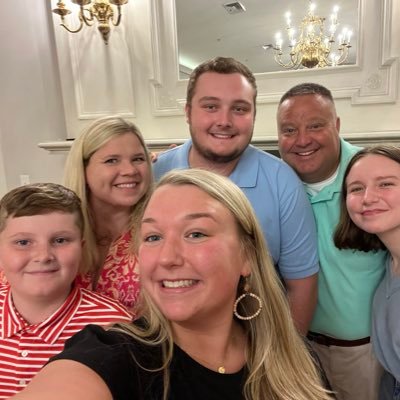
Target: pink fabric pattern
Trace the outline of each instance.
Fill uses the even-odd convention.
[[[129,309],[132,309],[138,298],[140,287],[139,279],[138,264],[136,255],[132,253],[130,248],[132,237],[131,232],[128,231],[113,242],[106,257],[95,292],[105,295],[118,301]],[[92,281],[92,273],[84,275],[78,275],[76,279],[77,286],[87,289],[93,290]]]

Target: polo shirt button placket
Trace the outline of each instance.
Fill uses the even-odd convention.
[[[26,357],[28,356],[29,352],[27,350],[23,350],[21,353],[21,356],[25,358]]]
[[[24,386],[28,385],[27,384],[26,380],[25,379],[21,379],[20,381],[19,379],[19,385]]]

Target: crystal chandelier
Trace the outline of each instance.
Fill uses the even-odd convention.
[[[344,63],[348,57],[350,46],[350,40],[353,32],[345,27],[335,40],[335,34],[339,23],[337,18],[338,6],[334,6],[333,11],[329,19],[328,33],[325,35],[324,28],[325,18],[315,15],[314,12],[316,5],[310,1],[308,13],[303,19],[300,25],[298,38],[292,24],[290,11],[285,14],[286,20],[286,27],[288,39],[289,57],[286,56],[287,62],[283,61],[284,55],[282,50],[283,40],[281,33],[279,31],[275,36],[275,46],[272,46],[275,51],[275,61],[284,68],[291,69],[297,69],[301,67],[312,68],[316,67],[320,68],[328,66],[336,66]]]
[[[61,24],[69,33],[76,33],[81,31],[84,25],[93,26],[96,20],[97,20],[98,29],[102,36],[106,45],[108,43],[110,32],[110,23],[116,27],[120,24],[122,15],[121,10],[121,5],[127,4],[128,0],[72,0],[72,2],[80,6],[79,14],[78,15],[80,23],[76,29],[72,29],[68,27],[65,21],[65,16],[72,12],[67,8],[62,0],[57,1],[57,8],[53,9],[53,12],[61,17]],[[112,5],[117,6],[117,16],[115,20],[114,16],[114,9]]]

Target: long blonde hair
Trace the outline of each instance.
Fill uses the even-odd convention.
[[[80,272],[96,272],[100,268],[96,245],[96,237],[94,229],[94,218],[88,200],[88,188],[86,184],[85,171],[89,161],[93,154],[109,141],[116,137],[127,133],[131,133],[137,137],[145,152],[146,160],[150,173],[150,179],[152,179],[151,166],[151,162],[149,154],[143,138],[138,128],[132,123],[117,116],[109,116],[97,120],[88,126],[73,143],[67,158],[64,171],[64,185],[74,191],[81,198],[85,225],[84,238],[85,242],[84,251],[84,267]],[[132,228],[143,205],[149,196],[151,183],[150,181],[149,189],[143,197],[132,208],[132,217],[130,223],[130,228]]]
[[[164,176],[154,190],[165,185],[194,185],[215,199],[231,211],[239,228],[239,233],[242,250],[250,262],[251,272],[248,282],[252,291],[262,299],[263,305],[261,313],[254,319],[242,323],[247,336],[246,365],[248,373],[244,388],[244,395],[247,400],[263,399],[278,400],[326,400],[331,398],[322,386],[318,371],[293,322],[283,287],[278,277],[267,248],[263,234],[249,201],[240,189],[227,178],[210,172],[198,169],[172,171]],[[160,367],[164,372],[164,399],[166,399],[169,383],[168,365],[172,358],[173,340],[170,323],[165,319],[143,289],[145,308],[142,314],[146,322],[145,328],[140,328],[134,325],[119,325],[116,329],[130,333],[138,340],[147,344],[162,345],[165,363]],[[246,297],[240,304],[239,313],[244,315],[254,314],[254,300]],[[242,294],[243,284],[239,283],[238,294]]]

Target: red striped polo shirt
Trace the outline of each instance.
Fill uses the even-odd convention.
[[[6,399],[23,389],[47,361],[51,357],[59,353],[62,349],[66,340],[89,324],[106,325],[120,321],[132,321],[132,316],[124,307],[114,300],[99,294],[80,288],[74,288],[64,303],[49,317],[44,321],[38,324],[30,324],[24,320],[14,308],[9,285],[0,285],[0,399]]]

